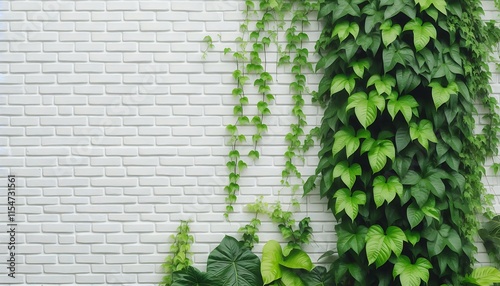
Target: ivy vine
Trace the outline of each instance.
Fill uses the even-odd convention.
[[[496,108],[496,102],[489,94],[487,61],[493,45],[498,42],[499,31],[491,24],[481,22],[481,2],[476,0],[453,1],[437,0],[326,0],[321,5],[319,16],[326,24],[316,47],[322,56],[316,68],[325,70],[315,98],[326,110],[319,131],[322,148],[319,153],[320,160],[315,175],[309,178],[304,187],[305,193],[311,192],[319,179],[320,195],[328,199],[328,203],[339,223],[336,227],[338,237],[337,246],[339,257],[331,267],[337,285],[393,285],[416,286],[433,281],[431,285],[459,285],[472,270],[475,250],[473,238],[478,229],[477,214],[484,212],[485,189],[481,182],[486,157],[496,154],[500,121]],[[474,104],[478,100],[486,107],[489,123],[480,135],[474,135]]]

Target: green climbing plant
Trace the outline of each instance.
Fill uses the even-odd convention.
[[[427,282],[433,285],[458,285],[473,281],[472,267],[475,249],[473,237],[478,231],[477,215],[485,212],[486,192],[481,182],[486,157],[497,154],[499,121],[496,102],[489,94],[487,61],[500,34],[493,24],[481,21],[481,2],[476,0],[433,1],[427,0],[324,0],[318,13],[325,26],[316,47],[321,56],[316,68],[325,72],[314,98],[326,110],[319,131],[321,145],[316,173],[303,185],[306,194],[318,185],[321,196],[328,199],[328,204],[339,223],[336,227],[338,236],[337,249],[339,257],[332,265],[332,275],[337,285],[392,285],[417,286]],[[488,123],[481,134],[475,134],[475,102],[481,102],[487,112],[485,119]]]
[[[174,272],[181,271],[188,268],[193,263],[190,256],[191,254],[190,250],[194,239],[190,232],[189,221],[182,221],[177,229],[177,233],[171,237],[173,241],[170,247],[171,254],[166,257],[164,264],[163,262],[162,267],[166,275],[164,276],[162,282],[159,284],[162,286],[168,286],[172,285],[173,281],[173,276]]]

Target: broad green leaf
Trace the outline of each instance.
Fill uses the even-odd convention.
[[[421,211],[427,216],[432,218],[439,222],[440,220],[441,213],[440,212],[435,206],[435,201],[434,197],[431,196],[425,204],[421,207]]]
[[[364,73],[365,69],[368,70],[371,65],[371,60],[369,59],[363,59],[358,61],[350,63],[348,67],[352,67],[354,72],[358,77],[363,78]]]
[[[369,95],[363,92],[358,92],[349,96],[348,100],[348,104],[346,110],[354,109],[356,116],[361,124],[365,129],[372,124],[375,120],[377,116],[377,109],[381,111],[385,108],[385,101],[383,96],[372,90]]]
[[[420,144],[427,150],[428,149],[429,141],[434,143],[438,142],[433,129],[433,125],[431,121],[424,119],[425,120],[421,120],[418,124],[414,122],[411,122],[409,126],[410,128],[410,136],[412,140],[413,140],[417,139]]]
[[[392,24],[392,20],[389,19],[384,22],[380,27],[381,32],[382,36],[382,40],[384,44],[386,47],[390,44],[395,41],[397,37],[401,34],[402,30],[401,26],[398,24]]]
[[[422,23],[422,20],[419,18],[415,18],[409,22],[405,25],[403,31],[409,30],[413,31],[414,39],[414,45],[417,52],[423,49],[429,42],[431,38],[436,40],[437,34],[436,29],[432,23],[428,22]]]
[[[422,282],[427,283],[429,279],[429,269],[432,269],[432,265],[427,259],[419,257],[413,265],[410,260],[407,256],[403,255],[397,258],[398,259],[394,267],[393,272],[393,276],[394,280],[399,275],[401,285],[408,286],[420,286]]]
[[[311,271],[314,267],[314,266],[308,254],[301,250],[297,249],[293,249],[280,263],[280,265],[284,266],[291,269],[303,269],[309,271]]]
[[[366,251],[367,257],[369,264],[375,263],[377,267],[384,265],[390,257],[392,252],[398,257],[401,253],[403,249],[403,242],[406,241],[406,236],[402,230],[398,227],[394,226],[389,226],[385,232],[381,226],[377,225],[374,225],[370,227],[366,236]]]
[[[207,286],[220,285],[224,282],[215,277],[204,272],[202,272],[191,266],[189,266],[181,271],[174,271],[172,277],[172,282],[173,280],[172,286],[184,286],[188,285],[197,286]]]
[[[471,283],[475,284],[479,286],[489,286],[495,283],[500,283],[500,270],[490,266],[483,266],[485,267],[480,267],[473,270],[471,274],[466,277],[465,281]]]
[[[282,277],[282,270],[280,266],[280,262],[282,262],[283,258],[282,250],[280,244],[274,240],[269,240],[264,246],[262,252],[261,274],[262,276],[264,284],[268,284]]]
[[[294,272],[288,269],[285,268],[281,270],[283,274],[281,279],[278,283],[278,285],[297,286],[304,286],[304,284],[298,275]]]
[[[365,246],[365,240],[368,229],[362,225],[357,226],[347,221],[342,222],[344,223],[339,224],[335,227],[338,237],[337,246],[338,254],[342,255],[349,250],[352,249],[355,253],[360,254],[362,250]]]
[[[360,176],[362,172],[361,167],[360,165],[356,163],[352,165],[349,166],[349,164],[347,161],[343,161],[339,163],[333,168],[332,178],[335,178],[340,177],[346,186],[350,189],[353,187],[356,180],[356,176]]]
[[[396,133],[395,140],[396,146],[398,153],[405,149],[411,141],[411,139],[409,133],[408,128],[404,127],[399,127]]]
[[[401,197],[403,193],[403,186],[399,180],[399,178],[395,176],[392,176],[387,179],[383,176],[377,176],[373,181],[373,190],[374,200],[376,204],[377,208],[383,205],[386,200],[388,203],[392,202],[397,194]]]
[[[448,86],[444,87],[438,82],[434,81],[429,84],[429,85],[432,89],[432,96],[436,110],[442,105],[447,102],[449,101],[451,95],[453,94],[457,94],[458,92],[458,85],[454,82],[450,83]]]
[[[387,163],[387,158],[394,162],[395,154],[395,149],[393,143],[389,140],[375,140],[371,145],[369,149],[368,154],[369,163],[373,173],[375,173],[383,169]],[[361,147],[363,151],[363,145],[367,142],[366,144],[370,144],[370,140],[366,140]]]
[[[462,244],[461,239],[456,230],[452,229],[449,225],[445,224],[441,224],[438,229],[432,228],[434,227],[429,227],[423,231],[422,236],[428,240],[427,245],[428,250],[430,257],[438,255],[443,251],[446,246],[456,253],[462,253]]]
[[[406,15],[411,19],[415,18],[416,14],[416,9],[414,8],[414,4],[412,0],[394,0],[394,4],[386,8],[384,14],[384,18],[387,19],[393,18],[395,16],[400,13],[404,13]]]
[[[341,43],[342,42],[349,36],[349,34],[353,36],[355,40],[356,39],[359,33],[359,25],[355,22],[353,22],[343,21],[337,24],[336,24],[332,32],[332,38],[336,36],[338,36]]]
[[[367,87],[374,85],[379,95],[385,94],[390,95],[392,91],[392,89],[396,84],[396,80],[391,76],[387,74],[387,75],[382,76],[378,75],[374,75],[369,78],[367,82]]]
[[[416,109],[419,105],[413,96],[409,95],[402,96],[398,98],[398,93],[392,92],[388,99],[387,105],[387,109],[393,120],[394,120],[397,113],[400,112],[408,123],[409,123]]]
[[[335,213],[337,214],[342,211],[343,211],[354,221],[358,214],[359,209],[359,205],[364,205],[366,202],[366,194],[361,191],[355,191],[353,194],[348,188],[343,188],[335,192],[334,198],[336,198],[335,205]]]
[[[350,93],[354,90],[355,84],[355,75],[353,75],[347,76],[343,74],[338,74],[340,75],[336,75],[332,81],[330,91],[332,95],[343,90],[346,90],[348,94],[352,94]]]
[[[419,10],[423,11],[427,9],[432,5],[439,11],[444,14],[446,15],[447,14],[446,9],[447,3],[446,5],[446,0],[415,0],[415,1],[416,4],[420,4],[421,9]]]
[[[207,271],[210,275],[218,278],[224,281],[224,285],[232,286],[255,285],[260,285],[263,283],[260,271],[260,261],[258,257],[247,248],[243,248],[241,244],[234,238],[226,235],[219,245],[210,254],[207,263]]]

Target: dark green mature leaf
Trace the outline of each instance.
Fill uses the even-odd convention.
[[[430,257],[438,255],[444,250],[446,246],[454,252],[459,254],[462,253],[462,244],[461,239],[456,230],[451,228],[448,224],[440,224],[437,229],[434,226],[426,228],[421,235],[428,240],[427,245]]]
[[[412,0],[394,0],[394,4],[390,6],[389,6],[385,9],[384,18],[388,19],[392,18],[401,12],[408,16],[410,19],[414,19],[416,16],[416,11],[414,8],[414,4]]]
[[[360,254],[363,249],[365,245],[365,237],[369,229],[362,225],[357,226],[347,221],[342,223],[335,226],[336,231],[338,236],[337,247],[338,253],[340,257],[349,250],[352,249],[355,253]]]
[[[406,44],[398,45],[394,44],[383,50],[383,55],[382,53],[384,67],[384,71],[387,73],[393,69],[398,63],[405,67],[409,64],[415,61],[415,57],[414,53],[410,47]]]
[[[172,277],[173,281],[172,286],[184,286],[188,285],[197,286],[207,286],[222,285],[223,282],[204,272],[201,272],[197,269],[191,266],[190,266],[185,269],[181,271],[174,272]]]
[[[215,248],[209,255],[207,263],[207,272],[212,276],[216,277],[222,281],[225,281],[223,285],[232,286],[246,286],[259,285],[263,284],[260,272],[260,259],[248,249],[243,247],[235,238],[226,235],[218,247]]]
[[[405,148],[406,148],[411,141],[411,140],[408,129],[404,127],[402,127],[398,129],[396,133],[395,140],[397,151],[399,153]]]
[[[311,272],[305,273],[301,273],[300,276],[305,285],[306,286],[327,286],[334,285],[334,280],[333,282],[334,276],[329,273],[328,273],[326,268],[321,266],[316,266]]]
[[[419,76],[411,70],[409,69],[398,69],[396,72],[396,77],[398,90],[400,94],[404,94],[413,91],[421,82],[421,80]]]
[[[360,16],[361,12],[360,7],[359,9],[359,4],[360,4],[366,1],[364,0],[338,0],[338,4],[333,7],[332,9],[332,13],[331,22],[335,22],[342,17],[346,15],[356,16]]]

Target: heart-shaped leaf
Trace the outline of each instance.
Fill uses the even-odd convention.
[[[377,267],[382,266],[390,257],[392,252],[397,256],[401,255],[403,248],[403,242],[406,241],[406,235],[399,227],[393,226],[388,227],[385,232],[382,227],[378,225],[372,225],[368,230],[366,237],[366,251],[367,257],[369,264],[375,263]]]
[[[373,181],[373,190],[374,200],[376,204],[377,208],[383,205],[384,202],[390,203],[394,199],[397,193],[401,197],[403,193],[403,186],[399,180],[399,178],[395,176],[392,176],[387,179],[383,176],[377,176]]]
[[[401,34],[402,30],[401,26],[398,24],[394,24],[393,26],[392,20],[389,19],[384,22],[380,27],[381,32],[382,36],[382,40],[384,44],[386,47],[390,44],[395,41],[397,37]]]
[[[429,42],[431,38],[436,40],[437,35],[437,31],[433,24],[429,22],[423,23],[420,18],[415,18],[409,22],[405,25],[403,30],[405,31],[409,30],[413,31],[414,39],[414,45],[417,52],[423,49]]]
[[[394,267],[393,272],[393,276],[394,280],[398,275],[400,278],[401,285],[410,286],[420,286],[422,281],[425,283],[427,283],[429,279],[429,271],[432,267],[432,265],[427,259],[419,257],[413,265],[410,260],[407,256],[403,255],[398,258],[398,259]]]
[[[453,94],[457,94],[459,90],[458,86],[455,82],[451,82],[448,86],[445,87],[435,80],[428,85],[432,88],[432,96],[436,110],[442,105],[449,101],[451,95]]]
[[[366,194],[361,191],[355,191],[353,194],[348,188],[344,188],[339,190],[335,193],[334,198],[336,198],[335,205],[335,213],[337,214],[343,211],[354,221],[358,214],[359,205],[364,205],[366,202]]]
[[[410,128],[410,138],[413,140],[417,139],[420,144],[427,150],[428,149],[429,141],[434,143],[438,142],[433,129],[433,125],[431,121],[424,119],[425,120],[421,120],[418,124],[414,122],[411,122],[409,126]]]
[[[348,104],[346,110],[354,109],[356,116],[361,124],[365,129],[372,124],[375,120],[377,116],[377,109],[381,111],[385,108],[385,101],[384,97],[379,94],[375,91],[371,91],[369,96],[364,92],[358,92],[349,96],[348,100]]]

